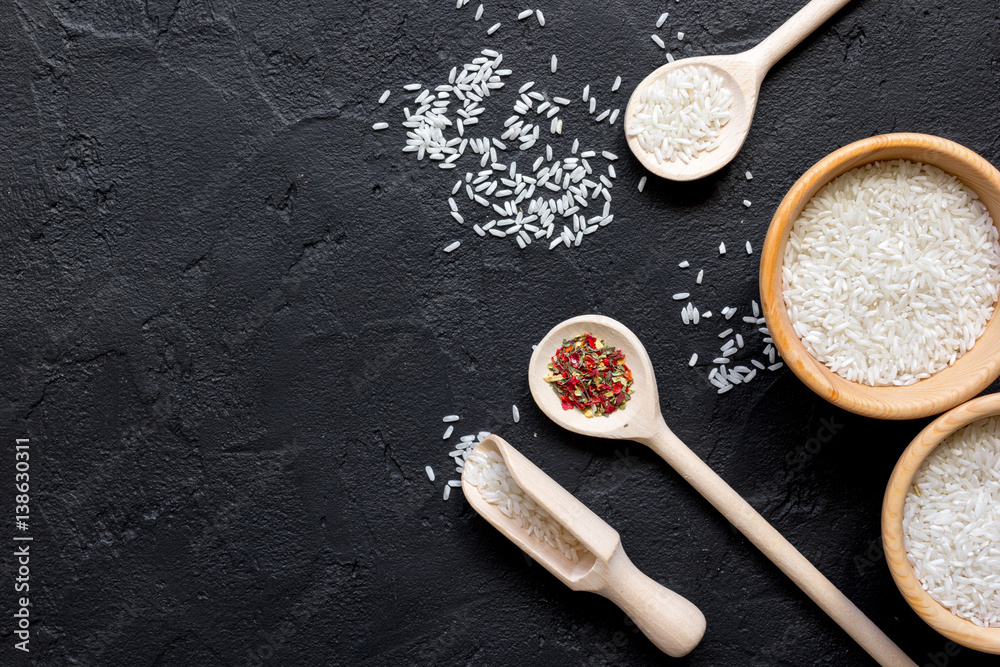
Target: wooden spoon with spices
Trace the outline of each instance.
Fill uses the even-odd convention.
[[[549,418],[568,430],[588,436],[633,440],[649,447],[659,455],[717,509],[791,579],[883,667],[916,667],[914,663],[832,583],[715,472],[670,431],[662,416],[656,382],[651,362],[640,340],[624,325],[610,318],[598,315],[586,315],[564,321],[551,330],[535,348],[529,366],[529,386],[535,402]],[[606,416],[587,417],[578,409],[565,410],[560,397],[545,379],[550,372],[548,365],[552,356],[563,343],[583,334],[588,334],[625,353],[624,361],[632,373],[633,380],[631,397],[624,408]]]
[[[763,79],[773,65],[851,0],[812,0],[754,48],[738,54],[693,57],[674,61],[657,68],[636,87],[625,110],[624,124],[628,146],[647,170],[660,177],[678,181],[694,180],[716,172],[730,162],[740,150],[749,132]],[[722,128],[716,141],[716,147],[699,153],[687,162],[680,159],[659,161],[654,153],[644,148],[630,131],[634,128],[642,91],[659,79],[665,80],[672,71],[691,66],[705,68],[722,79],[723,85],[729,92],[731,101],[729,121]]]

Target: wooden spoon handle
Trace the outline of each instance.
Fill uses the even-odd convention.
[[[640,440],[655,451],[733,524],[745,536],[788,576],[873,658],[884,667],[917,667],[884,633],[790,543],[704,462],[671,432],[664,422],[656,434],[647,440]]]
[[[655,646],[671,657],[680,657],[686,655],[697,646],[705,632],[706,622],[702,612],[690,601],[653,580],[635,567],[619,544],[608,563],[607,579],[603,585],[595,591],[617,604],[636,624]]]
[[[813,0],[795,14],[748,53],[757,60],[762,69],[762,77],[773,65],[851,0]]]

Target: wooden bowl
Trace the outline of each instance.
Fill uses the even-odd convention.
[[[922,619],[941,634],[962,645],[979,651],[1000,654],[1000,628],[983,628],[965,619],[956,616],[936,601],[923,589],[907,559],[903,543],[902,520],[906,495],[921,464],[942,441],[957,430],[979,419],[1000,414],[1000,394],[991,394],[970,401],[940,416],[917,435],[904,452],[893,470],[884,497],[881,526],[885,556],[894,581],[907,602]]]
[[[848,145],[832,153],[810,168],[790,189],[774,214],[762,250],[759,280],[763,311],[776,348],[789,368],[817,394],[841,408],[862,415],[884,419],[912,419],[940,413],[975,396],[1000,375],[1000,309],[995,310],[983,334],[972,349],[947,368],[912,385],[872,387],[844,379],[811,355],[793,330],[782,296],[782,262],[791,227],[813,195],[831,180],[852,169],[879,160],[907,159],[933,165],[955,176],[978,196],[987,208],[995,224],[1000,224],[1000,172],[979,155],[960,145],[940,137],[911,133],[898,133],[872,137]]]

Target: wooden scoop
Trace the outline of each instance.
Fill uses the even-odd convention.
[[[573,432],[596,437],[633,440],[648,446],[659,455],[699,492],[788,576],[882,666],[916,666],[901,650],[777,531],[705,463],[670,431],[661,414],[656,382],[650,360],[641,342],[628,328],[613,319],[598,315],[587,315],[566,320],[552,329],[536,347],[529,364],[529,386],[536,404],[556,423]],[[544,379],[550,359],[562,342],[586,332],[623,351],[626,364],[633,373],[632,397],[625,408],[610,415],[589,418],[577,409],[563,410],[559,397]]]
[[[739,54],[685,58],[659,67],[639,83],[632,95],[625,112],[624,124],[629,148],[647,170],[660,177],[678,181],[694,180],[716,172],[731,161],[740,150],[749,131],[763,79],[773,65],[851,0],[812,0],[753,49]],[[719,134],[717,148],[702,152],[688,162],[679,159],[659,162],[654,154],[644,149],[635,136],[627,133],[633,127],[641,91],[658,79],[665,79],[673,70],[691,66],[705,67],[720,77],[731,95],[730,119]]]
[[[537,504],[544,509],[587,549],[578,562],[572,562],[562,553],[536,538],[480,495],[478,488],[470,482],[465,472],[462,477],[462,489],[470,505],[488,521],[571,589],[598,593],[618,605],[659,649],[673,657],[685,656],[700,642],[706,627],[705,617],[691,602],[654,581],[634,566],[621,546],[619,533],[497,435],[489,435],[477,446],[475,451],[499,453],[518,486]]]

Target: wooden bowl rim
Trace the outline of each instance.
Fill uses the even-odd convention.
[[[1000,415],[1000,394],[995,393],[980,397],[965,403],[943,414],[922,430],[912,441],[900,457],[890,476],[884,497],[881,524],[884,553],[891,575],[903,597],[919,617],[941,634],[964,646],[989,653],[1000,654],[1000,627],[984,628],[955,615],[935,600],[924,590],[907,558],[903,542],[902,519],[906,496],[916,474],[922,464],[941,442],[956,431],[980,419]]]
[[[812,357],[792,328],[781,294],[781,270],[785,244],[793,224],[804,206],[819,189],[846,171],[878,160],[907,159],[935,165],[956,176],[985,202],[996,225],[1000,228],[1000,172],[986,160],[966,147],[941,137],[915,133],[896,133],[876,136],[851,143],[829,154],[806,171],[788,191],[773,216],[762,248],[759,281],[762,309],[775,346],[783,360],[797,377],[822,398],[850,412],[880,419],[912,419],[938,414],[974,397],[1000,376],[1000,308],[995,308],[994,314],[976,345],[951,366],[928,378],[908,386],[871,387],[846,380]],[[972,173],[963,177],[937,164],[937,160],[958,162]],[[920,153],[921,157],[905,157],[896,153]]]

